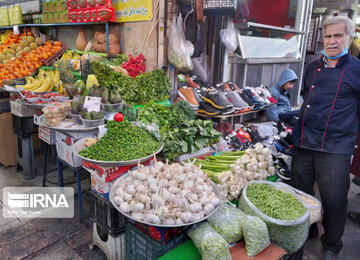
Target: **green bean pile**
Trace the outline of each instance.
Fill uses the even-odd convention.
[[[248,198],[255,206],[257,208],[265,214],[272,218],[282,220],[293,220],[297,219],[302,216],[306,213],[306,208],[292,195],[273,188],[267,184],[259,183],[255,183],[247,186],[246,195]]]
[[[107,130],[106,134],[95,144],[80,151],[79,154],[90,159],[102,161],[124,161],[141,158],[150,155],[155,152],[160,148],[159,142],[152,137],[150,133],[145,130],[135,126],[127,120],[120,122],[110,121],[106,126]]]

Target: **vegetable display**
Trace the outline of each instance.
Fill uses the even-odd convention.
[[[199,119],[194,121],[188,121],[182,122],[180,126],[176,127],[166,126],[161,129],[162,137],[165,143],[163,154],[166,159],[173,160],[177,156],[188,153],[192,153],[197,151],[214,143],[218,142],[221,134],[213,128],[211,121],[204,121]]]
[[[230,245],[225,241],[223,237],[219,234],[211,227],[209,223],[205,222],[200,224],[190,231],[188,235],[191,239],[201,255],[203,260],[231,260],[231,256],[229,250]]]
[[[95,160],[104,161],[124,161],[138,159],[150,155],[159,149],[160,145],[158,141],[152,137],[150,133],[140,128],[135,126],[127,120],[121,122],[111,121],[106,125],[107,131],[105,135],[95,144],[80,151],[79,154],[84,157]]]
[[[132,57],[130,53],[129,55],[129,59],[128,61],[123,63],[122,66],[122,68],[126,69],[130,77],[131,76],[133,78],[140,74],[144,74],[145,72],[145,60],[146,60],[143,54],[140,53],[136,58]]]
[[[253,216],[245,216],[243,221],[241,223],[241,228],[242,228],[245,241],[245,245],[248,257],[252,257],[258,254],[270,245],[270,240],[268,231],[267,226],[264,221],[257,217]]]
[[[267,184],[261,183],[255,183],[248,186],[247,191],[247,197],[257,208],[270,217],[277,219],[284,220],[294,220],[304,215],[307,209],[292,195],[273,188]]]
[[[234,243],[242,239],[243,235],[241,227],[241,223],[245,218],[245,214],[240,210],[233,207],[227,204],[222,203],[214,214],[207,219],[210,224],[229,244]]]
[[[157,69],[150,72],[141,73],[134,78],[112,69],[110,61],[91,61],[91,69],[99,81],[100,85],[110,90],[113,89],[118,90],[121,96],[127,104],[143,104],[152,100],[156,102],[165,100],[169,98],[169,93],[171,89],[171,84],[169,79],[163,70]]]
[[[303,245],[307,238],[310,224],[310,216],[308,210],[301,204],[300,199],[297,198],[292,187],[283,183],[275,183],[264,181],[255,181],[247,184],[243,190],[239,203],[239,207],[247,214],[261,218],[267,225],[271,241],[286,250],[290,254],[295,252]],[[279,196],[277,191],[288,194],[298,201],[291,200],[293,204],[289,205],[287,200],[286,203],[281,202],[284,195]],[[248,197],[248,187],[250,190],[250,196],[261,209],[257,208],[250,200]],[[264,211],[273,216],[276,216],[292,220],[284,220],[272,218],[263,212]],[[257,196],[262,196],[264,200],[263,202],[253,198]],[[260,184],[264,184],[270,187],[271,191],[265,185],[257,186]],[[251,188],[254,184],[256,191],[255,191]],[[296,216],[300,216],[298,218],[294,219]],[[259,193],[255,196],[255,192]],[[268,196],[270,199],[264,198]],[[280,212],[275,212],[276,209]]]
[[[237,198],[246,184],[247,183],[252,180],[263,180],[274,174],[274,170],[272,158],[269,148],[265,148],[262,144],[258,143],[254,145],[254,149],[250,148],[244,151],[225,153],[223,155],[206,157],[205,160],[198,160],[194,163],[197,165],[201,165],[202,168],[217,185],[220,191],[223,200],[232,200]]]
[[[131,215],[133,219],[157,225],[183,225],[187,223],[200,221],[206,216],[212,213],[220,202],[208,177],[196,166],[189,163],[182,166],[176,163],[170,165],[159,162],[155,162],[154,166],[149,168],[139,165],[138,169],[130,172],[128,176],[122,180],[116,188],[116,196],[113,201],[119,206],[121,212]]]

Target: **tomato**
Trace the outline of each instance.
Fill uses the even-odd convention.
[[[123,120],[123,114],[121,113],[116,113],[114,116],[114,120],[117,122],[122,122]]]

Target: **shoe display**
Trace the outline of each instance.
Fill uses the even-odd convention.
[[[185,76],[185,78],[189,86],[193,88],[198,88],[200,87],[199,84],[198,84],[195,82],[193,80],[190,76]]]
[[[196,108],[200,105],[199,104],[197,100],[195,98],[193,90],[191,87],[190,87],[183,86],[179,88],[178,93],[179,96],[190,104],[191,107]]]
[[[238,91],[228,91],[230,92],[226,92],[226,96],[231,103],[232,103],[235,110],[240,110],[245,108],[249,106],[248,105],[240,96]]]
[[[203,97],[204,101],[208,102],[209,103],[216,108],[220,109],[231,108],[233,107],[232,103],[227,99],[224,93],[217,91],[212,91],[205,93],[205,96]]]
[[[204,114],[212,116],[215,115],[220,114],[222,111],[213,107],[213,106],[209,104],[204,101],[201,101],[197,112],[201,114]]]
[[[227,108],[221,111],[221,113],[222,115],[226,115],[231,114],[235,112],[235,109],[231,107],[229,108]]]

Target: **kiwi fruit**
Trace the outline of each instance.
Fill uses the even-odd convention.
[[[35,44],[36,42],[39,46],[43,44],[42,43],[41,37],[40,39],[39,37],[35,39]]]
[[[19,47],[18,46],[17,44],[13,44],[9,47],[13,50],[15,50]]]
[[[31,49],[30,47],[26,47],[22,50],[28,53],[32,50]]]
[[[3,60],[2,64],[6,64],[10,61],[8,59],[4,59],[6,60]]]
[[[23,40],[24,41],[21,41],[20,45],[23,49],[24,48],[29,46],[29,43],[28,42]]]
[[[21,52],[24,50],[19,46],[16,50],[16,53]]]
[[[10,59],[14,57],[14,55],[12,54],[8,54],[6,57],[6,59],[10,60]]]
[[[35,41],[33,36],[28,36],[26,40],[27,40],[28,43],[31,43]]]
[[[0,54],[0,61],[1,63],[4,59],[5,61],[6,56],[4,54]]]
[[[35,42],[31,42],[33,43],[30,43],[30,48],[33,49],[37,48],[38,46]]]

